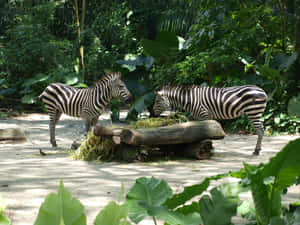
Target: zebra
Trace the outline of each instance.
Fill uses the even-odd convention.
[[[259,155],[264,132],[263,126],[260,120],[265,110],[267,103],[267,99],[268,97],[264,90],[256,86],[252,85],[236,86],[224,88],[202,87],[196,85],[186,86],[167,86],[169,85],[160,87],[156,91],[156,97],[153,109],[154,115],[158,116],[164,111],[170,107],[177,108],[190,113],[193,118],[198,120],[219,119],[231,119],[236,118],[244,114],[248,116],[256,130],[258,137],[255,149],[253,153],[255,155]]]
[[[79,89],[60,83],[53,83],[46,87],[45,89],[39,97],[43,102],[50,119],[49,125],[50,131],[50,142],[53,147],[57,147],[55,136],[55,130],[56,124],[59,120],[62,114],[66,114],[73,117],[82,117],[85,121],[86,132],[88,132],[92,126],[95,126],[101,113],[103,112],[106,106],[113,97],[120,97],[127,103],[131,100],[132,96],[124,83],[121,79],[121,72],[114,72],[105,75],[92,87]]]

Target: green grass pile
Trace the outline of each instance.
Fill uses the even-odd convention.
[[[115,144],[109,139],[95,136],[91,133],[89,133],[86,138],[81,144],[77,150],[72,154],[72,158],[76,160],[83,160],[87,161],[96,160],[106,161],[112,159],[115,148]]]
[[[182,114],[176,113],[178,114],[170,114],[169,116],[165,117],[160,117],[143,119],[133,122],[132,121],[128,127],[129,128],[137,129],[142,128],[152,128],[166,126],[172,125],[180,123],[187,122],[188,121],[187,117]]]

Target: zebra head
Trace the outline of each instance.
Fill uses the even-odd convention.
[[[170,103],[166,93],[166,89],[165,91],[163,87],[156,90],[156,95],[155,102],[153,107],[153,111],[155,116],[159,116],[162,112],[170,108]]]
[[[125,103],[129,103],[131,101],[132,97],[131,93],[130,93],[125,84],[121,79],[121,74],[119,71],[118,73],[114,73],[112,79],[112,97],[114,97],[121,98]]]

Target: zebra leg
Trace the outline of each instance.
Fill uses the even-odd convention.
[[[91,129],[91,127],[94,127],[98,121],[98,117],[100,116],[95,116],[97,117],[89,118],[85,118],[85,122],[86,132],[87,134]]]
[[[49,113],[50,119],[49,127],[50,129],[50,142],[52,145],[52,147],[57,147],[55,136],[55,132],[56,124],[60,118],[62,113],[56,110],[56,111],[50,114]]]
[[[98,121],[99,116],[95,116],[97,117],[92,118],[91,123],[92,128],[93,127],[96,126],[96,125]]]
[[[258,138],[255,150],[253,153],[253,155],[259,155],[261,148],[262,140],[263,138],[264,130],[262,126],[260,128],[256,128],[257,133],[258,137]]]
[[[92,119],[90,118],[85,118],[85,123],[86,133],[88,133],[90,131],[92,123]]]
[[[259,120],[255,119],[251,119],[254,127],[256,130],[256,134],[257,132],[258,137],[255,149],[253,153],[253,155],[259,155],[259,154],[261,150],[262,141],[264,133],[263,125],[262,124]]]

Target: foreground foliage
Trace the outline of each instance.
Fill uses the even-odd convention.
[[[0,224],[3,225],[10,225],[12,224],[10,220],[7,216],[4,215],[4,211],[6,207],[6,203],[4,198],[0,195]]]
[[[298,203],[290,205],[290,209],[284,209],[281,200],[282,194],[286,193],[287,188],[295,183],[296,179],[300,177],[300,167],[299,163],[300,157],[298,151],[300,148],[300,139],[297,139],[287,144],[281,151],[266,164],[262,164],[255,166],[244,163],[244,168],[238,171],[205,178],[200,184],[185,187],[183,192],[174,194],[169,186],[165,181],[153,177],[149,178],[144,177],[136,179],[136,182],[126,195],[125,203],[110,202],[97,216],[94,222],[95,225],[131,225],[131,221],[137,224],[148,216],[152,216],[154,224],[157,224],[157,219],[165,220],[165,225],[197,225],[201,224],[210,225],[223,225],[232,224],[232,216],[240,215],[248,220],[248,224],[269,225],[294,225],[300,223],[300,208]],[[57,225],[63,224],[68,225],[85,225],[86,221],[82,205],[78,200],[71,197],[70,193],[66,190],[61,182],[58,192],[58,194],[49,194],[46,198],[40,209],[35,225],[44,225],[46,224]],[[239,183],[225,183],[213,188],[209,191],[209,195],[203,193],[208,191],[211,181],[220,179],[229,176],[240,179]],[[239,197],[241,193],[249,190],[252,192],[254,208],[249,201],[241,201]],[[124,192],[124,187],[122,186],[119,199],[120,201]],[[190,199],[198,199],[191,202]]]

